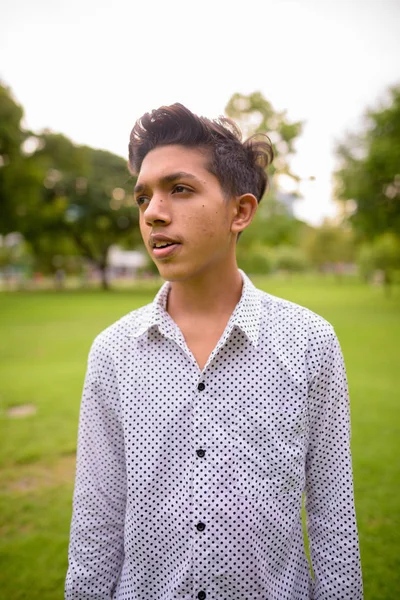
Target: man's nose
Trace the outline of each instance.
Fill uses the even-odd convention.
[[[171,221],[168,202],[164,194],[153,194],[153,195],[146,208],[144,212],[144,216],[146,224],[151,225],[157,222],[167,224]]]

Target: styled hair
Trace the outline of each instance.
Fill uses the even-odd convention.
[[[178,102],[170,106],[164,106],[145,114],[137,120],[131,132],[129,146],[129,167],[133,174],[138,174],[145,156],[156,147],[176,144],[191,148],[206,150],[209,158],[207,168],[219,181],[223,192],[228,196],[238,196],[251,192],[259,203],[268,187],[268,177],[265,169],[273,161],[273,150],[269,138],[263,134],[257,134],[242,142],[242,134],[235,122],[225,116],[212,120],[196,115]]]

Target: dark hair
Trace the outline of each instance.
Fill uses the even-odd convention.
[[[242,136],[239,127],[230,119],[222,117],[213,120],[195,115],[181,104],[176,103],[170,106],[164,106],[145,114],[137,120],[130,135],[129,152],[129,167],[134,174],[138,174],[145,156],[156,147],[175,144],[188,147],[209,150],[209,159],[208,170],[216,176],[224,193],[228,195],[241,195],[247,193],[253,194],[259,203],[268,185],[268,177],[265,169],[273,161],[273,151],[271,143],[267,135],[257,134],[242,142]]]

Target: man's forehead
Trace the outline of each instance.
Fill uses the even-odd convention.
[[[166,146],[158,146],[149,152],[145,157],[142,163],[138,177],[138,183],[149,178],[161,178],[174,173],[184,173],[198,176],[201,171],[207,171],[207,155],[203,149],[187,147],[175,145],[170,145]]]

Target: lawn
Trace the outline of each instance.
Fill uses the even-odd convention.
[[[74,471],[78,410],[88,350],[95,335],[122,315],[151,300],[156,290],[147,284],[134,290],[114,291],[28,292],[0,293],[0,321],[2,334],[0,341],[0,597],[12,600],[62,600],[67,553]],[[399,458],[400,422],[399,408],[400,394],[400,288],[387,299],[380,288],[368,287],[354,280],[338,282],[330,278],[295,277],[290,279],[253,279],[260,288],[308,307],[325,317],[335,326],[345,356],[351,395],[352,419],[352,443],[356,504],[359,528],[366,600],[391,600],[400,597],[400,464]],[[36,413],[12,419],[7,411],[20,405],[30,405]]]

